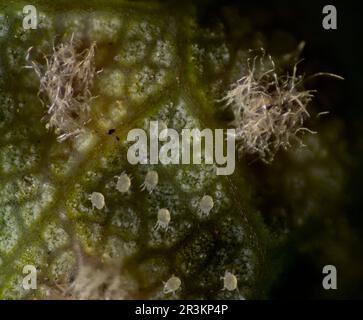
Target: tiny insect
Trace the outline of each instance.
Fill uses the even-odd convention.
[[[224,277],[221,277],[221,280],[222,278],[224,282],[224,286],[222,290],[224,290],[233,291],[237,289],[237,287],[238,281],[236,276],[232,273],[228,271],[226,271]]]
[[[200,201],[199,204],[199,212],[203,214],[204,215],[208,215],[213,207],[214,206],[214,202],[212,197],[208,195],[204,195]]]
[[[105,205],[105,199],[102,193],[97,192],[93,192],[89,197],[90,202],[91,200],[92,206],[92,210],[95,207],[99,210],[103,209]]]
[[[127,174],[123,172],[120,176],[116,176],[117,179],[116,188],[119,192],[124,193],[128,192],[130,188],[131,184],[131,179]]]
[[[149,170],[151,171],[148,171],[145,177],[145,179],[142,185],[141,184],[141,189],[144,190],[146,189],[149,193],[152,193],[158,184],[159,177],[157,172],[153,170]]]
[[[163,290],[164,294],[174,293],[178,290],[179,290],[181,286],[181,282],[180,278],[179,278],[174,275],[171,276],[164,284],[164,288]]]
[[[170,213],[168,209],[164,208],[158,210],[157,219],[157,221],[154,228],[157,230],[160,228],[166,230],[167,230],[171,219]]]

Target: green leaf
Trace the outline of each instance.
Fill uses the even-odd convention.
[[[115,1],[108,5],[92,0],[87,7],[62,1],[34,2],[40,16],[37,30],[22,30],[22,2],[6,5],[1,14],[0,104],[0,299],[61,297],[79,298],[74,279],[78,279],[83,298],[106,298],[106,293],[101,290],[91,291],[88,278],[109,290],[112,283],[122,283],[111,296],[118,298],[245,298],[263,297],[264,289],[260,285],[267,235],[257,211],[252,208],[250,187],[244,176],[244,170],[238,167],[232,176],[217,176],[213,165],[130,165],[127,160],[127,133],[134,128],[146,128],[150,120],[161,120],[178,131],[184,128],[223,128],[226,124],[218,120],[215,98],[235,77],[239,64],[234,60],[238,49],[228,46],[222,32],[207,33],[195,23],[193,11],[176,12],[167,6],[149,3]],[[46,130],[42,119],[46,111],[37,96],[39,81],[34,70],[25,68],[28,49],[33,46],[30,57],[40,63],[43,54],[51,54],[53,44],[68,40],[72,34],[86,46],[96,40],[96,68],[101,71],[91,93],[97,97],[91,104],[91,123],[86,125],[86,132],[76,138],[59,143],[54,132]],[[22,289],[23,267],[28,264],[35,265],[38,271],[38,290]],[[140,189],[148,170],[156,170],[160,178],[157,187],[151,194]],[[171,214],[171,222],[167,231],[154,229],[159,208],[168,208]],[[215,204],[208,216],[200,216],[197,203],[206,194],[212,196]],[[116,190],[116,176],[123,172],[132,177],[130,192],[122,193]],[[238,278],[238,291],[222,290],[225,270],[233,272]],[[173,295],[163,293],[164,284],[173,274],[181,278],[181,288]],[[102,192],[106,206],[100,210],[93,208],[89,197],[94,192]]]

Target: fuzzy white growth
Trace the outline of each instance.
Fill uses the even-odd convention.
[[[163,208],[158,210],[157,221],[155,228],[157,230],[160,228],[166,230],[168,229],[169,224],[171,220],[171,218],[169,210],[165,208]]]
[[[120,276],[118,268],[98,268],[90,264],[81,264],[74,280],[69,284],[61,284],[56,286],[61,292],[62,299],[91,300],[101,299],[104,300],[118,300],[127,298],[127,292],[125,289],[125,280]],[[51,295],[58,296],[59,294],[52,289]]]
[[[92,204],[92,208],[96,207],[99,210],[103,209],[105,205],[105,199],[102,193],[96,192],[94,192],[90,195],[89,200],[90,200]]]
[[[223,290],[233,291],[237,289],[238,281],[236,276],[230,272],[228,271],[226,271],[224,277],[220,278],[224,280],[224,285]]]
[[[120,192],[123,193],[125,193],[129,191],[131,184],[131,180],[129,176],[125,173],[122,173],[121,175],[117,177],[116,189]]]
[[[95,270],[89,266],[83,266],[79,271],[75,280],[71,286],[72,295],[82,300],[99,296],[98,290],[101,285],[105,282],[107,278],[107,274],[106,274],[100,270]]]
[[[199,211],[204,215],[208,215],[213,207],[214,206],[214,202],[212,197],[208,195],[204,195],[200,201],[199,204]]]
[[[164,294],[174,293],[178,290],[179,290],[181,286],[181,282],[180,278],[176,277],[177,276],[171,275],[173,276],[169,278],[165,284],[164,282],[164,288],[163,290]]]
[[[45,283],[46,294],[48,299],[65,299],[88,300],[111,300],[130,299],[136,289],[134,281],[123,273],[119,263],[115,261],[110,263],[102,263],[91,257],[85,255],[78,243],[74,243],[74,250],[77,255],[78,262],[76,267],[71,271],[71,275],[64,281],[48,283]]]
[[[292,76],[277,76],[275,64],[271,57],[265,58],[264,54],[259,58],[255,57],[251,66],[249,62],[247,72],[231,89],[222,100],[226,102],[227,106],[230,106],[234,114],[234,120],[232,124],[236,127],[236,140],[240,142],[240,151],[252,154],[257,154],[259,158],[266,162],[271,162],[279,148],[287,149],[293,139],[301,142],[298,134],[305,131],[312,132],[303,127],[303,123],[310,116],[306,108],[313,96],[311,91],[302,90],[303,76],[296,76],[297,66],[295,65]]]
[[[144,183],[141,186],[142,190],[146,190],[145,189],[150,193],[152,193],[156,187],[158,183],[159,177],[158,179],[158,174],[156,171],[152,170],[151,170],[149,171],[148,171],[145,177]]]
[[[47,114],[44,118],[47,124],[47,128],[54,129],[59,141],[63,141],[82,132],[84,127],[90,120],[90,102],[92,98],[90,90],[93,85],[95,72],[94,60],[95,48],[95,43],[92,43],[90,47],[79,54],[76,48],[77,46],[73,37],[69,41],[60,44],[53,49],[53,53],[45,58],[45,67],[32,61],[32,67],[40,79],[40,86],[39,95],[43,103],[47,108]]]

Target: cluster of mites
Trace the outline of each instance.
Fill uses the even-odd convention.
[[[157,186],[159,181],[159,177],[157,171],[151,170],[146,173],[145,179],[141,186],[142,190],[146,190],[151,194]],[[157,213],[157,221],[154,229],[159,229],[167,230],[171,219],[170,211],[166,208],[160,208]],[[131,186],[131,179],[128,174],[124,173],[123,172],[120,176],[116,176],[117,179],[116,188],[119,192],[124,193],[128,193]],[[202,215],[208,215],[214,206],[214,202],[212,197],[208,195],[204,195],[199,201],[198,210]],[[89,199],[92,203],[92,209],[96,208],[99,210],[103,209],[105,205],[105,199],[103,194],[99,192],[94,192],[90,195]]]
[[[157,171],[151,170],[146,173],[145,179],[141,186],[141,189],[152,193],[157,186],[159,181],[159,177]],[[155,225],[155,229],[160,229],[167,230],[171,219],[170,211],[166,208],[160,208],[157,213],[157,221]],[[117,179],[116,188],[120,193],[128,193],[131,186],[131,179],[127,173],[123,173],[119,176],[116,176]],[[208,215],[214,206],[214,202],[212,197],[208,195],[204,195],[199,202],[198,209],[201,214]],[[181,280],[174,275],[164,283],[164,294],[174,293],[181,288]],[[233,291],[237,289],[237,277],[227,270],[222,278],[224,283],[223,289]],[[100,210],[105,207],[105,199],[103,194],[99,192],[93,192],[89,198],[92,204],[92,208]]]
[[[168,279],[164,284],[164,288],[163,290],[164,294],[174,293],[181,288],[181,282],[180,278],[174,275]],[[224,276],[220,278],[223,280],[224,284],[223,290],[233,291],[237,289],[238,291],[237,284],[238,284],[237,277],[232,273],[228,271],[226,271],[224,275]]]
[[[141,185],[141,189],[152,193],[158,184],[159,180],[159,176],[157,172],[153,170],[149,170],[146,175],[143,184]],[[155,225],[155,229],[160,229],[167,230],[171,219],[170,212],[167,208],[162,208],[158,210],[157,221]],[[116,188],[119,192],[124,193],[129,192],[131,185],[131,178],[124,171],[120,176],[116,176],[117,179]],[[181,288],[181,279],[173,275],[164,284],[164,294],[174,293]],[[213,197],[206,195],[199,200],[199,212],[204,215],[208,215],[214,206]],[[237,289],[237,277],[232,273],[227,270],[222,278],[224,283],[223,289],[233,291]],[[92,209],[96,208],[101,211],[105,205],[105,198],[103,194],[99,192],[92,192],[89,199],[92,203]]]

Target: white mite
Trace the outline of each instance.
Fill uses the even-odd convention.
[[[208,195],[204,195],[200,201],[199,204],[199,212],[200,212],[204,215],[208,215],[211,210],[213,207],[214,206],[214,202],[212,197]]]
[[[223,290],[233,291],[237,289],[237,287],[238,281],[236,276],[230,272],[228,271],[226,271],[224,277],[221,277],[222,280],[223,278],[224,284]]]
[[[131,180],[129,176],[125,173],[123,172],[120,176],[116,176],[117,179],[116,188],[119,192],[124,193],[128,192],[130,188],[131,184]]]
[[[173,275],[164,283],[164,288],[163,290],[164,294],[174,293],[178,290],[179,290],[181,286],[181,282],[180,278],[177,277]]]
[[[91,201],[92,205],[92,210],[95,207],[99,210],[103,209],[105,205],[105,200],[103,194],[98,192],[94,192],[90,195],[89,200]]]
[[[167,230],[171,219],[170,213],[168,209],[164,208],[158,210],[157,219],[157,221],[154,228],[157,230],[160,228]]]
[[[156,171],[152,170],[151,170],[149,171],[148,171],[145,177],[144,183],[141,186],[142,190],[146,190],[145,189],[150,193],[152,193],[156,187],[158,183],[159,177],[158,179],[158,174]]]

